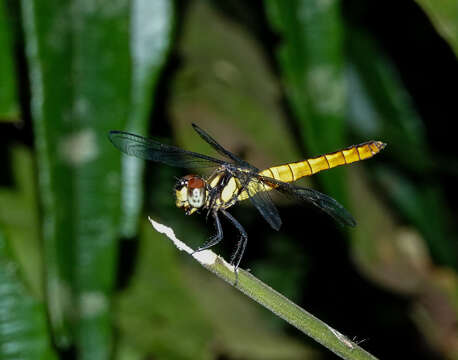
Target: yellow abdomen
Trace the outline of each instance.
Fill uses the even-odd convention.
[[[372,157],[381,151],[387,145],[379,141],[369,141],[358,145],[354,145],[341,150],[316,157],[297,162],[280,165],[268,168],[259,172],[260,175],[268,177],[288,183],[293,182],[303,177],[312,175],[321,171],[367,159]],[[247,199],[248,195],[244,190],[238,197],[239,201]],[[264,184],[264,191],[271,191],[275,186],[271,186]]]
[[[357,145],[354,145],[341,150],[316,157],[293,163],[290,163],[272,167],[261,171],[261,175],[274,178],[274,179],[289,183],[289,182],[293,182],[305,176],[309,176],[317,173],[321,171],[363,160],[370,158],[380,152],[386,145],[386,144],[379,141],[371,141]]]

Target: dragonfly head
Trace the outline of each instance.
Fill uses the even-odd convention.
[[[185,210],[187,215],[191,215],[206,204],[206,189],[205,182],[201,176],[195,175],[186,175],[178,180],[175,186],[176,206]]]

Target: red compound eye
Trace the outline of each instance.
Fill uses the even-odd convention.
[[[203,179],[198,176],[187,175],[189,176],[188,185],[188,187],[189,189],[202,188],[204,187],[204,183]]]

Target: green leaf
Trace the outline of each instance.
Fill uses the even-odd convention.
[[[37,299],[31,294],[23,282],[20,274],[18,262],[14,257],[9,243],[0,228],[0,358],[5,360],[12,359],[57,359],[51,346],[46,316],[46,309],[43,303]]]
[[[7,206],[0,206],[0,222],[3,226],[5,233],[10,240],[11,245],[24,277],[25,282],[35,296],[40,299],[44,299],[43,292],[42,249],[41,244],[37,198],[35,178],[35,169],[31,152],[23,146],[15,146],[11,148],[11,162],[14,188],[0,188],[0,204],[7,204]]]
[[[19,115],[19,106],[17,96],[16,72],[14,64],[11,24],[9,20],[6,4],[3,0],[0,4],[0,71],[1,75],[0,94],[0,122],[5,121],[14,121],[18,119]]]
[[[43,205],[45,259],[50,318],[58,345],[65,346],[71,343],[73,333],[80,358],[100,359],[109,358],[113,346],[110,313],[110,297],[115,282],[120,210],[120,156],[107,139],[107,132],[113,128],[122,128],[128,112],[130,90],[129,1],[70,1],[24,0],[22,6],[27,58],[30,70],[32,111],[37,151],[41,201]]]
[[[110,315],[110,300],[116,275],[117,241],[120,226],[121,156],[106,138],[109,129],[123,129],[129,117],[127,128],[137,131],[146,130],[147,115],[151,108],[150,96],[162,65],[170,38],[173,9],[169,2],[122,1],[57,1],[34,0],[21,2],[31,83],[32,108],[37,148],[41,199],[43,203],[44,231],[50,318],[58,345],[66,346],[75,340],[81,358],[108,358],[113,348]],[[128,228],[131,235],[134,230],[140,204],[140,193],[126,195],[133,207],[128,207],[124,229]],[[141,174],[139,168],[133,170],[126,164],[126,172],[130,172],[133,185],[138,184]]]
[[[458,2],[455,0],[443,0],[439,1],[431,0],[415,0],[422,8],[429,17],[436,29],[449,44],[455,53],[458,58]]]
[[[152,110],[153,102],[152,98],[171,44],[174,26],[174,9],[173,2],[168,0],[158,0],[154,1],[144,0],[134,0],[131,5],[130,14],[130,49],[132,61],[132,75],[130,93],[131,100],[130,109],[125,129],[130,132],[146,135],[148,131],[149,115]],[[139,216],[144,198],[143,183],[143,174],[145,162],[133,157],[124,156],[122,165],[123,169],[122,178],[123,183],[122,192],[122,208],[121,229],[124,236],[131,237],[135,235],[137,231]]]
[[[340,17],[340,1],[302,0],[287,1],[277,0],[265,0],[268,18],[274,29],[280,36],[282,40],[277,56],[281,71],[283,75],[287,98],[298,121],[301,136],[311,156],[315,156],[340,149],[345,146],[344,125],[344,116],[345,108],[343,66],[343,29]],[[334,169],[332,174],[319,175],[326,190],[343,202],[345,197],[343,171]]]

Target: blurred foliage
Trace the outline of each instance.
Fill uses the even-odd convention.
[[[10,359],[56,359],[55,353],[51,346],[50,339],[50,335],[46,318],[46,306],[42,300],[37,299],[36,295],[32,294],[24,283],[21,274],[21,270],[10,246],[10,241],[6,238],[2,229],[0,229],[0,358],[5,360]]]
[[[348,120],[353,132],[360,137],[372,137],[377,136],[390,139],[390,156],[396,156],[397,161],[407,170],[421,172],[433,170],[433,163],[428,148],[425,128],[418,114],[415,109],[411,99],[393,65],[376,45],[374,40],[354,27],[348,26],[346,45],[348,58],[346,71],[349,90],[348,100],[349,104]]]
[[[148,131],[148,124],[149,116],[154,104],[152,96],[159,79],[160,73],[164,65],[168,49],[172,40],[174,25],[174,9],[173,2],[166,0],[159,0],[152,2],[148,0],[136,0],[131,3],[130,28],[130,37],[129,42],[132,65],[132,70],[130,86],[130,105],[125,130],[136,133],[144,133]],[[122,210],[121,228],[122,234],[127,237],[131,237],[136,234],[144,194],[142,185],[143,177],[144,162],[132,157],[125,156],[122,160]]]
[[[19,116],[19,107],[17,95],[16,74],[13,53],[12,32],[11,19],[8,15],[6,4],[2,1],[0,4],[0,65],[1,76],[0,93],[0,122],[5,121],[15,121]]]
[[[458,3],[454,0],[444,0],[440,2],[432,0],[415,0],[423,9],[430,18],[437,30],[449,44],[455,53],[458,58]]]
[[[191,130],[190,122],[199,124],[227,148],[260,168],[313,156],[371,139],[386,141],[389,146],[375,159],[306,179],[307,186],[316,183],[351,209],[359,225],[352,231],[341,231],[323,216],[278,199],[285,226],[275,235],[255,210],[245,206],[234,207],[233,213],[247,229],[251,240],[243,264],[273,286],[348,335],[368,336],[367,348],[382,358],[458,359],[458,255],[455,194],[458,164],[452,143],[447,152],[434,137],[447,131],[436,117],[457,117],[438,108],[433,120],[422,109],[417,90],[408,80],[439,69],[403,68],[395,48],[388,47],[386,25],[414,37],[418,28],[430,36],[445,53],[427,53],[406,43],[400,45],[418,57],[434,57],[440,67],[442,56],[457,55],[458,13],[456,1],[417,0],[408,6],[389,2],[384,5],[407,19],[398,29],[385,17],[383,33],[355,19],[379,8],[375,2],[306,0],[225,1],[71,0],[7,0],[0,3],[0,122],[1,155],[5,177],[0,177],[0,358],[6,358],[173,359],[281,359],[332,358],[322,349],[312,350],[300,334],[285,331],[285,325],[235,293],[231,288],[187,262],[142,220],[147,212],[173,226],[178,236],[194,247],[203,243],[214,229],[203,217],[187,217],[175,207],[172,192],[173,178],[184,172],[153,163],[146,173],[142,161],[122,156],[106,139],[111,128],[156,135],[193,151],[208,153],[210,148]],[[232,250],[235,233],[223,222],[226,240],[221,250],[226,255]],[[412,9],[428,15],[422,20],[409,20]],[[430,88],[426,75],[424,87],[430,92],[448,94],[446,89]],[[8,123],[22,117],[21,128]],[[448,75],[456,80],[456,64]],[[363,300],[369,309],[359,309]]]
[[[304,359],[314,353],[296,341],[276,334],[266,326],[265,320],[259,313],[259,308],[254,304],[247,304],[243,296],[232,291],[231,287],[201,269],[197,269],[190,263],[180,264],[176,250],[173,245],[157,232],[152,232],[149,223],[144,223],[140,236],[139,257],[131,285],[120,294],[116,303],[117,322],[120,329],[123,344],[130,348],[140,349],[142,353],[158,356],[160,358],[187,359],[212,359],[218,354],[236,358],[261,359]],[[143,330],[140,334],[137,329]]]
[[[394,218],[384,204],[381,198],[372,192],[366,176],[359,171],[354,171],[350,181],[356,186],[351,193],[351,197],[356,205],[354,213],[361,222],[352,233],[353,237],[353,257],[363,273],[381,286],[408,297],[410,302],[409,311],[410,316],[434,348],[445,354],[447,358],[454,359],[457,349],[456,319],[458,312],[457,292],[458,288],[457,275],[452,269],[434,265],[430,256],[424,239],[415,227],[402,225]]]
[[[431,250],[432,255],[437,259],[439,263],[458,268],[458,251],[457,244],[448,240],[453,236],[450,232],[448,224],[450,220],[446,211],[446,205],[441,190],[430,184],[422,185],[417,185],[412,181],[395,172],[388,169],[381,168],[374,174],[378,175],[380,180],[397,206],[407,219],[411,223],[417,227],[427,242]]]
[[[429,149],[424,126],[409,96],[393,66],[375,46],[373,42],[355,29],[351,29],[347,42],[349,63],[347,72],[350,92],[349,101],[349,117],[353,131],[360,136],[369,137],[380,136],[393,142],[389,144],[391,157],[396,158],[398,164],[402,165],[403,170],[380,168],[376,173],[386,192],[396,204],[401,214],[414,224],[423,235],[428,243],[433,254],[439,262],[458,268],[458,250],[455,243],[450,241],[450,221],[447,217],[444,195],[441,189],[437,187],[434,173],[439,167],[432,159],[437,159],[439,155],[434,156]],[[425,178],[422,183],[415,182],[412,178],[421,175]]]
[[[122,128],[130,105],[132,117],[129,123],[130,128],[146,128],[144,119],[149,106],[143,98],[151,91],[153,80],[138,77],[150,77],[151,71],[157,71],[158,60],[151,60],[146,50],[150,51],[150,38],[156,36],[157,29],[144,27],[144,15],[158,12],[157,2],[152,7],[141,1],[134,2],[131,10],[129,1],[89,3],[84,1],[51,3],[43,1],[23,2],[22,7],[32,90],[32,112],[36,132],[41,195],[43,202],[45,252],[50,316],[58,344],[67,346],[73,341],[70,337],[74,336],[82,358],[107,358],[113,349],[109,304],[109,298],[113,290],[116,272],[117,248],[120,214],[120,155],[113,150],[105,135],[110,128]],[[166,45],[168,33],[158,38]],[[129,34],[129,23],[133,30]]]
[[[144,222],[140,236],[139,256],[132,282],[129,287],[120,294],[116,305],[117,323],[124,341],[132,347],[140,349],[141,353],[154,354],[160,358],[193,359],[211,359],[210,345],[208,341],[211,331],[210,327],[202,320],[203,314],[197,303],[184,288],[184,283],[178,268],[179,264],[176,259],[177,254],[170,244],[164,240],[160,234],[151,231],[149,224]]]
[[[0,207],[0,222],[9,239],[15,254],[15,258],[19,261],[24,280],[35,296],[41,300],[44,300],[43,287],[43,274],[42,251],[39,234],[40,230],[38,208],[37,200],[38,200],[35,178],[35,170],[32,155],[29,149],[19,146],[11,147],[10,161],[14,165],[12,169],[12,180],[14,185],[13,189],[0,187],[0,203],[9,205]]]
[[[129,91],[129,51],[127,38],[128,2],[106,3],[75,2],[65,1],[53,2],[35,0],[22,2],[22,14],[31,84],[31,109],[35,130],[40,192],[43,205],[43,230],[47,284],[48,308],[56,343],[67,347],[75,340],[82,358],[107,358],[112,350],[112,329],[110,320],[109,299],[114,285],[116,270],[120,188],[119,172],[120,166],[119,155],[113,153],[105,133],[112,127],[120,127],[126,117]]]
[[[278,82],[273,76],[259,47],[243,28],[223,17],[206,1],[195,1],[188,7],[183,26],[183,34],[178,45],[179,54],[186,60],[175,76],[171,93],[171,106],[173,127],[177,140],[184,148],[203,153],[208,152],[209,148],[196,134],[192,134],[190,123],[194,122],[211,134],[217,134],[222,145],[236,153],[241,153],[245,159],[259,167],[266,167],[275,162],[286,162],[300,157],[284,119],[285,115],[280,105],[280,91]],[[212,31],[202,32],[202,23],[206,23]],[[260,120],[264,126],[259,126]],[[284,139],[279,143],[278,138]]]
[[[298,125],[301,138],[309,153],[315,156],[336,150],[345,142],[344,121],[345,96],[343,70],[343,31],[340,12],[340,5],[339,1],[297,0],[287,2],[280,0],[265,0],[268,17],[273,27],[281,36],[281,44],[278,50],[278,58],[282,74],[284,78],[284,84],[287,97],[298,120]],[[318,177],[322,179],[325,190],[345,204],[345,190],[343,172],[338,168],[331,177],[329,174],[319,174]]]

